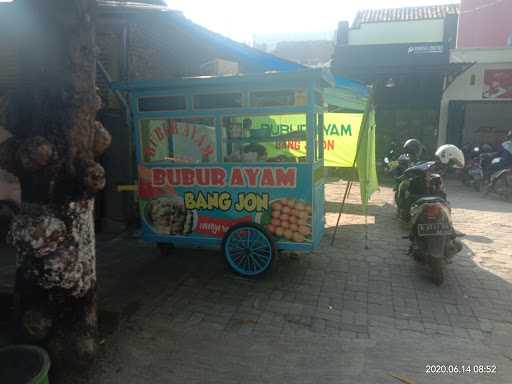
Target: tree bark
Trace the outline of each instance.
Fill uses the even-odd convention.
[[[10,101],[7,128],[14,135],[0,147],[0,166],[19,177],[22,193],[22,206],[12,225],[10,239],[17,251],[17,266],[15,290],[16,311],[20,334],[26,341],[43,344],[49,350],[54,366],[74,365],[79,367],[90,364],[95,357],[97,328],[96,303],[95,241],[93,216],[94,194],[105,186],[105,171],[94,159],[105,151],[110,143],[110,135],[94,118],[100,106],[96,92],[95,0],[16,0],[15,5],[20,28],[17,32],[17,52],[18,74],[16,91]]]

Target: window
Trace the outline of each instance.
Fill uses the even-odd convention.
[[[140,123],[141,156],[144,162],[152,162],[167,161],[175,163],[210,163],[216,161],[216,140],[214,118],[207,117],[205,118],[184,118],[162,119],[144,119]]]
[[[276,91],[266,91],[252,92],[250,95],[250,103],[252,107],[267,107],[290,106],[302,106],[306,105],[306,92],[303,90],[280,90]]]
[[[155,97],[139,97],[138,102],[139,111],[143,112],[164,111],[169,111],[186,110],[186,100],[184,96],[169,96]]]
[[[242,93],[222,93],[220,94],[214,94],[194,95],[194,109],[209,109],[232,108],[238,108],[242,107]]]
[[[240,162],[244,163],[259,162],[300,162],[306,160],[306,114],[289,114],[287,115],[266,115],[244,116],[226,117],[222,118],[223,140],[224,144],[223,155],[225,162]]]

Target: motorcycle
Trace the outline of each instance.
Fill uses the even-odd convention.
[[[483,144],[481,147],[477,146],[469,150],[466,147],[466,151],[463,150],[464,156],[466,160],[466,164],[461,173],[461,180],[463,184],[473,187],[478,193],[487,182],[488,185],[490,178],[490,172],[493,159],[499,154],[493,151],[493,147],[488,144]]]
[[[410,233],[408,237],[411,242],[409,253],[418,262],[430,266],[432,274],[432,281],[437,285],[441,285],[444,280],[444,265],[452,259],[456,254],[462,250],[462,244],[457,238],[457,234],[452,223],[450,206],[447,200],[442,177],[439,172],[445,169],[447,165],[451,165],[452,160],[456,161],[457,167],[463,167],[464,159],[462,152],[456,147],[451,145],[440,146],[435,156],[442,160],[431,161],[419,164],[409,168],[400,178],[399,197],[400,204],[399,209],[400,215],[406,215],[411,224]],[[448,151],[449,155],[443,154]]]
[[[492,159],[487,157],[484,169],[484,178],[488,183],[488,188],[486,194],[491,193],[495,193],[506,200],[512,200],[512,170],[511,166],[512,146],[512,132],[509,132],[507,138],[509,139],[502,143],[502,149],[499,153],[493,154]]]
[[[385,175],[386,174],[390,174],[393,170],[396,165],[396,160],[398,155],[397,146],[395,143],[391,143],[390,147],[387,152],[382,162],[380,161],[379,160],[378,165]]]
[[[395,184],[393,189],[394,191],[394,198],[398,208],[399,185],[401,180],[400,178],[404,173],[412,164],[412,162],[409,154],[405,153],[399,156],[397,160],[391,161],[387,157],[383,160],[386,166],[387,173],[393,176],[395,180]]]
[[[422,143],[415,139],[408,139],[404,144],[402,148],[403,152],[398,158],[396,162],[396,167],[393,173],[395,178],[394,195],[395,203],[397,207],[397,215],[404,221],[409,221],[409,217],[408,208],[404,210],[404,201],[403,192],[407,189],[404,188],[405,184],[401,186],[403,180],[406,184],[408,179],[404,175],[408,169],[409,169],[415,164],[421,164],[419,160],[425,148]]]
[[[486,194],[492,193],[496,194],[505,200],[512,201],[512,168],[506,168],[500,169],[499,163],[502,158],[497,158],[492,161],[492,165],[496,166],[499,170],[494,173],[490,176],[488,187]]]
[[[411,216],[411,207],[418,196],[435,193],[430,188],[425,177],[425,173],[433,166],[435,162],[429,161],[413,165],[405,170],[397,179],[397,187],[395,193],[395,200],[397,207],[397,214],[400,219],[405,222],[410,222]],[[442,188],[436,192],[441,198],[447,198]],[[431,182],[438,181],[433,179],[432,178]]]
[[[483,154],[479,146],[475,146],[470,150],[463,151],[466,161],[466,165],[461,171],[461,180],[464,185],[472,187],[477,191],[480,191],[483,178],[483,171],[481,162],[481,158]]]

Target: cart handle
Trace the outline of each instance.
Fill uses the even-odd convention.
[[[138,186],[136,185],[117,185],[117,192],[137,192],[138,190]]]

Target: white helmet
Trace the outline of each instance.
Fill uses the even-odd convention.
[[[465,164],[465,161],[463,153],[456,145],[446,144],[439,147],[436,152],[435,155],[441,163],[456,168],[463,168]]]

